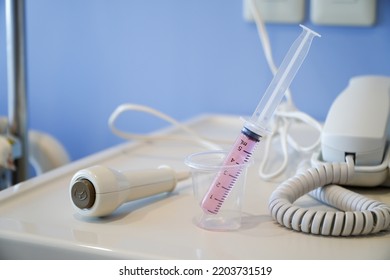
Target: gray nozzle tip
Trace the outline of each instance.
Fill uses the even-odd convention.
[[[96,198],[96,194],[95,189],[93,185],[89,180],[81,178],[82,179],[77,179],[75,183],[73,185],[71,191],[71,197],[74,204],[76,206],[81,209],[88,209],[92,207],[94,203]]]

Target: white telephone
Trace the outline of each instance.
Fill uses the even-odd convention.
[[[322,160],[326,162],[343,162],[346,155],[350,154],[354,157],[355,167],[355,176],[350,183],[350,185],[357,186],[367,186],[388,185],[388,182],[384,182],[388,179],[389,152],[387,150],[387,143],[390,131],[390,77],[370,76],[360,76],[351,79],[348,86],[337,98],[330,109],[323,129],[321,141],[321,152]]]
[[[343,185],[372,187],[382,185],[390,186],[389,181],[390,148],[388,147],[390,102],[390,77],[370,76],[361,76],[351,79],[347,88],[336,98],[327,116],[321,138],[321,151],[313,155],[312,163],[313,167],[302,173],[298,174],[281,184],[271,196],[269,203],[270,212],[274,219],[284,226],[299,231],[316,234],[338,236],[365,235],[389,229],[390,223],[390,206],[380,202],[372,200],[339,186]],[[325,211],[302,208],[294,205],[294,201],[308,192],[317,199],[340,210],[341,211]]]

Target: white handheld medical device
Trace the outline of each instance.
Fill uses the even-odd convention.
[[[95,217],[101,217],[109,215],[121,205],[126,202],[139,199],[166,192],[173,192],[179,178],[173,169],[167,166],[162,166],[156,169],[119,171],[103,166],[97,165],[89,168],[78,171],[71,180],[69,189],[71,201],[77,212],[84,216]]]
[[[321,153],[315,154],[312,161],[313,167],[294,176],[281,184],[272,194],[269,201],[269,208],[272,216],[277,222],[286,227],[298,231],[315,234],[338,236],[365,235],[389,229],[390,223],[390,206],[355,193],[337,185],[368,186],[376,186],[385,184],[389,176],[390,152],[386,142],[389,131],[390,77],[363,76],[351,79],[349,86],[336,99],[328,113],[322,135],[322,142]],[[308,193],[316,199],[342,211],[326,211],[302,208],[294,204],[297,199]]]

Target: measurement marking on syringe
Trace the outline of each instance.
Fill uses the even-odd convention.
[[[250,138],[243,132],[241,136],[237,139],[234,147],[229,155],[225,159],[222,166],[224,166],[215,180],[202,202],[202,206],[206,213],[218,214],[230,192],[238,180],[245,167],[244,165],[249,162],[252,153],[258,142],[257,140]],[[246,149],[242,149],[244,145]]]

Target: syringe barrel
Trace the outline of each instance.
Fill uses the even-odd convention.
[[[251,118],[247,122],[245,126],[252,131],[262,136],[267,129],[267,128],[272,117],[278,106],[283,98],[285,93],[303,62],[310,48],[312,41],[315,36],[320,36],[319,34],[304,26],[300,25],[303,29],[300,35],[295,41],[290,48],[274,77],[263,96]]]
[[[262,137],[247,129],[244,127],[229,153],[227,155],[222,164],[221,169],[201,202],[201,207],[205,214],[218,214],[225,200],[241,174],[242,171],[249,162],[254,151],[261,138]]]

